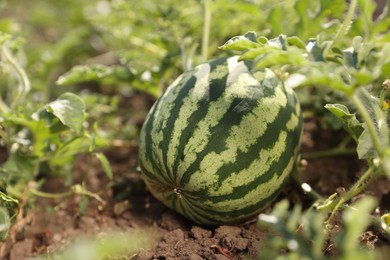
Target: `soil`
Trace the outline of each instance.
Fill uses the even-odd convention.
[[[134,255],[122,259],[256,259],[269,232],[258,227],[256,219],[239,225],[226,225],[215,227],[202,227],[194,224],[164,206],[148,192],[137,169],[137,142],[129,141],[105,152],[111,163],[115,178],[111,180],[106,176],[101,166],[94,157],[81,156],[74,169],[74,183],[85,183],[88,190],[100,196],[104,203],[91,199],[83,212],[79,208],[81,196],[75,195],[62,199],[50,199],[35,197],[33,201],[22,201],[23,207],[13,225],[7,241],[0,244],[0,259],[18,260],[43,254],[52,254],[65,248],[76,239],[88,235],[97,237],[112,231],[135,232],[145,229],[153,230],[153,239],[150,240],[149,247],[141,249]],[[308,183],[316,190],[325,196],[333,194],[339,187],[347,189],[361,175],[365,168],[364,162],[358,160],[354,154],[349,155],[307,160],[303,160],[298,178],[302,181]],[[342,131],[333,132],[321,130],[321,122],[312,119],[305,122],[301,153],[323,150],[335,147],[344,136]],[[366,192],[377,196],[381,203],[377,210],[378,213],[388,212],[390,203],[390,180],[381,179],[375,182]],[[313,199],[301,191],[300,186],[291,180],[277,200],[288,198],[292,204],[301,203],[306,207],[313,203]],[[362,235],[361,242],[371,248],[390,243],[376,229],[371,229]],[[41,189],[47,192],[58,193],[70,189],[65,186],[64,178],[50,178]],[[268,212],[273,205],[263,211]]]

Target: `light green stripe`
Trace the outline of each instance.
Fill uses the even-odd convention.
[[[152,144],[145,144],[152,146],[152,155],[147,155],[148,157],[151,156],[159,163],[159,168],[162,174],[166,174],[163,160],[163,153],[167,151],[163,151],[159,148],[159,144],[163,141],[163,131],[165,130],[168,119],[171,115],[171,111],[175,105],[175,101],[177,97],[180,92],[180,88],[176,87],[175,86],[184,82],[188,81],[191,76],[189,72],[178,77],[169,87],[161,98],[162,99],[159,103],[153,115],[154,120],[151,132]],[[156,170],[151,170],[152,173]]]
[[[209,185],[218,181],[218,170],[224,165],[236,161],[237,151],[240,150],[244,152],[261,136],[264,134],[269,124],[275,120],[279,110],[286,105],[287,99],[281,88],[275,88],[275,96],[263,98],[259,100],[259,105],[255,108],[251,114],[245,114],[239,126],[232,126],[230,134],[226,141],[227,149],[218,154],[215,152],[211,152],[205,156],[200,164],[199,170],[193,174],[185,189],[190,191],[194,191],[206,188],[213,188]],[[190,160],[187,164],[193,163]],[[196,158],[195,155],[192,157]],[[195,137],[200,138],[200,136]]]
[[[259,202],[266,199],[274,193],[276,189],[275,187],[280,187],[291,172],[294,166],[295,160],[294,155],[289,161],[288,165],[286,167],[283,172],[279,177],[277,173],[274,173],[273,178],[266,183],[261,184],[257,188],[250,191],[243,197],[238,198],[234,200],[228,200],[216,203],[209,201],[204,201],[205,207],[212,206],[214,210],[222,212],[228,212],[234,209],[236,210],[250,206]]]
[[[228,61],[228,65],[229,75],[227,81],[229,82],[226,87],[226,90],[222,96],[217,100],[213,102],[210,102],[207,108],[200,108],[203,109],[208,109],[207,113],[204,119],[200,120],[193,134],[184,149],[184,153],[186,156],[184,161],[179,164],[178,171],[179,179],[181,176],[180,174],[185,172],[197,159],[197,153],[201,152],[206,146],[211,135],[210,129],[218,124],[221,119],[227,111],[235,97],[236,98],[241,98],[248,97],[248,92],[252,90],[252,88],[260,89],[260,83],[250,75],[247,67],[243,62],[237,63],[237,58],[230,58]],[[226,75],[226,66],[222,65],[213,70],[212,76],[216,79]],[[251,85],[251,90],[247,87]]]
[[[180,145],[180,137],[183,131],[187,126],[189,124],[188,120],[193,113],[196,113],[199,108],[198,101],[205,98],[209,95],[209,82],[210,64],[203,64],[199,66],[198,65],[197,70],[194,74],[197,79],[194,88],[191,89],[186,97],[183,101],[183,104],[177,116],[172,132],[172,137],[169,143],[167,154],[167,164],[169,168],[173,168],[174,163],[178,152],[177,149]]]
[[[279,135],[278,139],[273,147],[269,149],[261,149],[259,154],[257,157],[258,159],[253,161],[248,167],[239,172],[233,173],[225,180],[222,183],[217,190],[209,189],[209,196],[215,196],[233,194],[234,188],[240,186],[244,183],[250,183],[257,179],[268,171],[273,162],[278,161],[278,160],[285,150],[286,146],[287,131],[282,131]]]
[[[295,129],[298,125],[299,123],[299,119],[297,115],[293,114],[291,114],[291,116],[289,120],[286,124],[286,128],[291,131]]]

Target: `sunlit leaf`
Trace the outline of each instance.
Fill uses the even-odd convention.
[[[278,47],[272,46],[261,46],[263,47],[253,48],[247,51],[243,54],[240,57],[241,60],[252,59],[254,59],[260,56],[268,53],[274,51],[281,51]]]
[[[232,38],[223,45],[219,47],[223,50],[234,50],[241,51],[250,49],[255,48],[261,46],[258,42],[257,39],[257,35],[256,33],[251,31],[252,32],[248,32],[245,34],[240,36],[236,36]]]
[[[73,67],[70,71],[59,77],[57,81],[56,80],[56,84],[61,85],[68,85],[83,82],[99,80],[106,77],[111,75],[113,71],[113,68],[102,65],[80,65]]]
[[[380,106],[380,102],[378,98],[371,95],[366,89],[360,88],[358,90],[357,97],[360,101],[365,107],[370,116],[370,118],[374,126],[374,130],[380,141],[380,145],[383,149],[389,145],[390,141],[390,131],[387,118],[386,111],[382,110]],[[378,155],[373,143],[373,141],[366,123],[363,123],[364,130],[359,139],[357,150],[360,159],[376,158]]]
[[[52,114],[61,121],[62,124],[70,128],[75,130],[76,132],[80,132],[83,127],[83,125],[85,118],[85,105],[83,100],[78,96],[74,94],[70,93],[66,93],[61,95],[58,99],[46,105],[46,111]]]
[[[355,113],[350,113],[347,107],[341,104],[328,104],[324,106],[327,109],[331,112],[338,118],[340,119],[343,124],[344,128],[357,143],[359,141],[358,140],[364,129],[362,126],[361,122],[358,121],[356,117]]]
[[[78,136],[72,139],[67,142],[62,143],[55,152],[52,158],[51,159],[50,163],[54,165],[63,165],[73,160],[75,155],[90,151],[89,150],[90,144],[91,144],[91,140],[89,136],[84,135],[82,136]]]
[[[297,66],[301,66],[307,63],[307,59],[305,59],[301,52],[295,47],[296,48],[291,48],[287,51],[272,51],[267,53],[263,56],[258,59],[256,64],[255,67],[257,69],[261,69],[266,68],[277,65],[285,65],[287,64]]]

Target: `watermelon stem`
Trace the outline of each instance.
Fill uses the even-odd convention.
[[[305,153],[301,154],[301,158],[305,160],[316,159],[322,158],[325,157],[330,157],[342,155],[349,155],[356,154],[356,148],[348,148],[347,146],[350,142],[352,140],[351,136],[347,136],[347,137],[343,139],[337,147],[326,150],[315,152]]]
[[[173,192],[174,190],[174,192],[178,197],[180,200],[182,197],[182,190],[181,189],[176,187],[177,188],[174,188]]]
[[[351,0],[347,14],[345,19],[343,23],[337,33],[335,39],[333,43],[333,46],[335,46],[339,44],[342,39],[342,38],[348,31],[357,6],[357,0]]]
[[[332,157],[342,155],[351,155],[356,154],[356,148],[343,148],[338,147],[331,149],[317,152],[309,153],[302,154],[302,159],[310,160],[315,159],[317,159],[327,157]]]
[[[333,223],[337,212],[345,203],[355,196],[362,192],[376,177],[381,174],[373,166],[368,168],[358,181],[350,188],[350,190],[344,193],[339,196],[332,195],[326,200],[330,202],[316,208],[322,210],[331,210],[331,214],[326,222],[329,224]]]

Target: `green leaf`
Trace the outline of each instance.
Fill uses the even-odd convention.
[[[102,65],[97,64],[95,65],[80,65],[73,67],[70,71],[59,77],[57,81],[56,80],[56,84],[61,85],[67,85],[76,84],[82,82],[99,80],[109,76],[113,74],[113,68]]]
[[[295,46],[301,49],[307,50],[306,49],[306,45],[300,38],[296,36],[291,36],[293,37],[288,37],[287,40],[289,45],[291,46]]]
[[[279,65],[284,65],[288,64],[297,66],[301,66],[305,65],[307,61],[302,54],[302,52],[298,50],[299,49],[295,47],[293,48],[295,49],[291,48],[287,51],[272,51],[259,58],[255,67],[258,69],[268,68],[272,66]]]
[[[98,158],[102,165],[105,173],[106,173],[107,177],[111,180],[113,179],[113,173],[111,169],[110,164],[106,156],[102,153],[95,153],[96,157]]]
[[[373,145],[371,137],[369,132],[365,123],[363,123],[364,130],[361,135],[358,142],[357,151],[359,159],[366,159],[373,158],[377,157],[377,153]]]
[[[345,225],[345,232],[340,242],[342,253],[344,255],[358,254],[360,250],[360,246],[357,242],[359,237],[370,224],[370,213],[375,207],[377,203],[376,199],[372,197],[366,197],[359,200],[350,207],[346,209],[342,216],[343,222]]]
[[[7,159],[7,161],[2,165],[1,170],[6,172],[9,176],[15,175],[23,178],[27,180],[32,180],[37,171],[36,167],[38,160],[39,159],[32,156],[27,156],[18,151],[16,151],[11,153]]]
[[[384,150],[390,144],[390,132],[388,119],[386,111],[382,110],[380,104],[379,98],[372,96],[368,91],[363,88],[358,88],[358,97],[365,108],[369,114],[373,124],[375,128],[375,133],[378,137],[381,143],[380,144]],[[364,159],[375,158],[378,156],[373,144],[373,142],[366,123],[363,124],[364,130],[359,138],[357,150],[360,159]]]
[[[258,42],[257,39],[257,35],[255,32],[251,31],[245,34],[240,36],[236,36],[232,38],[223,45],[219,47],[223,50],[232,50],[243,51],[261,46]]]
[[[9,214],[7,209],[3,207],[0,207],[0,241],[5,241],[8,235],[8,232],[11,225],[11,222]]]
[[[11,219],[15,217],[17,213],[17,211],[19,204],[18,200],[15,199],[11,197],[0,191],[0,240],[3,241],[6,239],[11,223]]]
[[[353,87],[347,84],[342,76],[345,74],[345,68],[341,67],[334,66],[330,66],[324,63],[309,63],[302,68],[296,73],[289,76],[285,81],[285,85],[292,88],[304,86],[315,86],[317,87],[321,86],[335,90],[341,91],[348,94],[353,92]]]
[[[74,160],[74,156],[77,154],[82,154],[80,153],[88,152],[91,142],[91,138],[87,135],[82,135],[84,136],[79,136],[72,139],[67,142],[64,142],[60,144],[54,155],[49,162],[53,165],[57,165],[58,166],[63,165],[69,162]]]
[[[59,119],[62,124],[76,131],[77,132],[81,132],[85,118],[85,104],[83,100],[78,96],[74,94],[70,93],[64,93],[56,100],[48,104],[45,108],[46,112],[53,114],[57,118]]]
[[[325,107],[328,110],[333,113],[336,117],[340,119],[342,123],[344,128],[357,143],[359,141],[358,140],[364,129],[361,123],[357,119],[355,113],[350,113],[347,107],[341,104],[326,104]]]
[[[240,56],[240,60],[247,60],[254,59],[260,56],[273,51],[279,51],[281,50],[277,47],[273,46],[260,46],[262,47],[254,48],[250,49]]]
[[[0,208],[2,208],[6,209],[8,213],[11,218],[15,217],[18,211],[19,203],[19,201],[4,193],[0,191]]]

